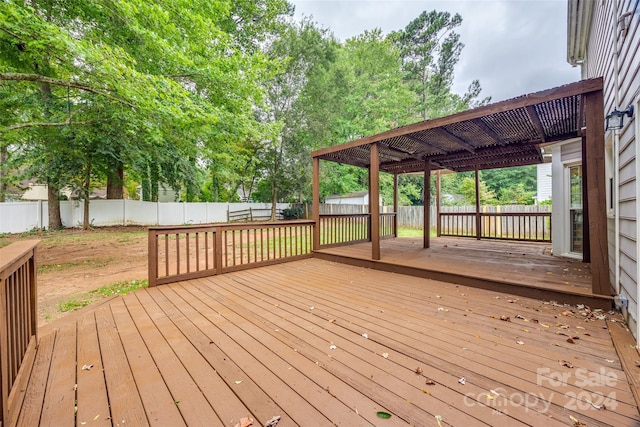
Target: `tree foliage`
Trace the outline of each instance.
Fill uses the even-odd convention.
[[[464,45],[460,40],[460,36],[454,30],[462,24],[462,15],[433,10],[429,12],[425,11],[412,21],[402,30],[392,33],[388,36],[400,50],[406,82],[418,96],[414,112],[424,120],[431,118],[439,117],[489,102],[490,97],[479,101],[475,99],[481,92],[479,81],[475,80],[470,84],[468,92],[462,96],[452,93],[451,89],[454,78],[454,68],[458,61]]]
[[[88,201],[93,188],[107,186],[108,197],[124,197],[124,187],[132,198],[139,192],[144,200],[157,200],[162,185],[180,190],[184,201],[235,201],[241,193],[253,200],[270,202],[310,200],[311,193],[311,151],[429,118],[440,116],[486,103],[490,98],[480,99],[481,84],[475,79],[463,95],[453,93],[454,70],[464,46],[455,30],[461,25],[462,16],[445,12],[425,11],[401,30],[387,35],[374,28],[343,42],[307,17],[297,22],[292,19],[293,7],[285,0],[122,0],[118,1],[54,0],[24,1],[10,0],[0,2],[0,121],[0,198],[9,179],[33,178],[49,186],[51,228],[59,227],[59,189],[70,188],[78,198]],[[482,173],[487,201],[530,201],[533,173],[500,171]],[[326,162],[322,164],[321,197],[368,188],[366,169]],[[424,189],[422,176],[403,176],[400,180],[401,204],[422,204]],[[468,174],[456,174],[443,179],[443,188],[466,192]],[[383,173],[380,190],[385,203],[392,203],[392,177]],[[85,226],[90,222],[86,209]]]
[[[264,0],[260,2],[145,0],[101,1],[91,2],[72,0],[64,2],[42,0],[38,2],[7,1],[0,3],[0,77],[4,89],[21,93],[25,102],[16,108],[12,123],[5,124],[3,133],[21,131],[20,144],[25,152],[38,153],[37,178],[55,189],[70,184],[89,169],[98,174],[123,175],[112,170],[127,167],[140,182],[150,181],[152,189],[161,181],[177,188],[194,186],[196,157],[200,157],[225,170],[229,163],[219,162],[218,153],[235,153],[235,146],[248,140],[264,138],[272,133],[272,128],[254,119],[253,110],[265,100],[261,82],[268,80],[278,67],[257,49],[281,15],[292,10],[284,0]],[[71,153],[67,151],[69,141],[75,141]],[[61,161],[66,165],[62,174],[58,165]]]

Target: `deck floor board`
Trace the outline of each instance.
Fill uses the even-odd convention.
[[[439,425],[446,426],[571,426],[571,416],[590,426],[639,426],[640,418],[634,397],[606,327],[608,322],[621,321],[620,315],[606,314],[608,321],[583,317],[577,308],[499,292],[340,264],[314,258],[139,290],[53,324],[41,338],[19,419],[19,425],[111,425],[116,426],[215,425],[234,426],[243,416],[255,419],[254,425],[263,425],[274,416],[282,417],[277,427],[334,425],[357,426]],[[376,415],[382,410],[393,416],[385,421]],[[565,341],[571,336],[578,336],[573,345]],[[592,407],[605,402],[607,410]]]
[[[299,308],[303,310],[306,304],[315,305],[313,313],[320,313],[329,303],[329,310],[341,310],[350,322],[346,327],[350,328],[354,326],[352,340],[364,331],[378,330],[382,334],[374,337],[386,348],[402,349],[403,354],[412,354],[417,358],[419,354],[425,351],[431,356],[429,360],[424,359],[420,362],[433,364],[439,355],[446,354],[447,358],[434,368],[442,370],[449,369],[455,360],[458,368],[457,377],[473,378],[475,374],[483,372],[497,360],[502,358],[503,364],[491,372],[491,383],[486,385],[492,389],[503,387],[516,391],[536,387],[537,376],[535,368],[544,366],[534,365],[532,370],[522,369],[520,361],[520,346],[513,342],[510,347],[501,345],[499,351],[491,347],[474,353],[472,342],[462,342],[460,346],[450,345],[446,340],[446,336],[439,336],[440,327],[422,331],[411,327],[418,322],[414,319],[405,319],[406,325],[402,321],[395,323],[399,316],[385,313],[385,317],[392,319],[388,321],[372,315],[362,316],[345,307],[330,303],[327,299],[319,300],[310,295]],[[546,393],[552,396],[556,405],[549,409],[554,410],[556,406],[563,407],[571,402],[571,393],[577,394],[582,391],[580,387],[568,386],[547,390]],[[622,404],[618,411],[634,414],[636,408]],[[356,295],[351,295],[340,300],[351,302],[356,300]],[[551,370],[558,366],[557,359],[546,366]],[[291,299],[293,294],[298,291],[298,287],[294,290],[289,290],[287,296]],[[473,353],[473,359],[466,358],[466,353]],[[336,311],[330,311],[327,316],[336,316]],[[628,392],[624,394],[633,402],[632,396]],[[412,328],[412,332],[407,334],[403,329]],[[558,395],[557,391],[568,394],[568,396]],[[596,387],[592,393],[600,392]],[[427,350],[422,350],[427,346],[431,347]],[[317,285],[318,280],[312,282]],[[504,382],[499,385],[498,380]],[[395,322],[394,326],[388,325]],[[355,306],[361,307],[360,303]]]
[[[96,325],[94,317],[88,316],[78,322],[77,352],[78,351],[76,367],[77,387],[77,411],[76,418],[80,424],[85,423],[98,426],[106,426],[111,425],[111,416],[107,396],[102,359]]]
[[[439,237],[432,238],[430,248],[426,249],[422,248],[422,239],[410,238],[387,239],[381,241],[381,259],[373,263],[393,266],[397,268],[406,267],[439,273],[486,279],[501,283],[518,285],[532,288],[591,295],[591,273],[589,264],[573,258],[554,257],[550,253],[550,245],[545,243],[495,241],[491,240],[479,240],[464,238]],[[321,255],[331,255],[354,260],[371,261],[371,243],[366,242],[352,245],[323,248],[317,252]]]
[[[318,362],[323,368],[348,381],[356,388],[366,388],[380,394],[376,399],[394,403],[398,405],[406,405],[405,399],[411,402],[424,401],[426,393],[422,390],[428,391],[423,377],[415,372],[417,364],[401,366],[382,359],[383,350],[371,350],[361,344],[369,343],[358,333],[358,339],[351,330],[346,338],[338,332],[342,327],[341,323],[317,319],[314,312],[306,321],[300,322],[298,314],[281,312],[272,315],[277,322],[279,318],[289,320],[289,324],[280,324],[279,333],[295,334],[295,340],[290,343],[297,351]],[[477,426],[480,420],[460,411],[450,409],[447,400],[434,399],[431,403],[429,416],[449,412],[447,419],[455,426],[470,422]],[[273,301],[266,301],[260,304],[259,300],[247,298],[247,304],[257,304],[258,311],[268,316],[265,309],[271,304],[280,304]],[[415,424],[419,420],[423,420],[426,414],[417,414],[417,420],[406,420]],[[309,309],[303,303],[298,309],[303,311]],[[329,345],[337,345],[335,350],[330,350]],[[514,426],[519,424],[516,420],[511,420]],[[243,290],[243,294],[249,294],[249,290]],[[225,290],[232,292],[231,288]],[[491,421],[496,421],[494,416]],[[222,286],[216,286],[217,290]]]

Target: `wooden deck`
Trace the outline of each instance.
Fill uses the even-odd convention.
[[[588,426],[638,426],[640,419],[634,397],[606,327],[619,328],[620,316],[589,313],[576,307],[562,306],[487,290],[351,266],[314,258],[149,288],[87,308],[42,330],[18,425],[27,426],[139,426],[234,426],[241,417],[253,417],[256,427],[279,415],[279,426],[369,425],[382,426],[570,426],[579,421]],[[392,414],[388,420],[378,417],[380,411]]]
[[[516,242],[439,237],[431,239],[431,247],[423,250],[422,239],[406,238],[389,239],[381,241],[381,258],[378,262],[371,259],[371,243],[365,243],[321,249],[315,255],[327,260],[347,263],[353,265],[406,274],[461,284],[514,293],[519,295],[576,304],[582,303],[607,309],[611,308],[611,298],[607,296],[597,296],[592,293],[590,265],[579,260],[552,256],[550,245],[546,243]]]

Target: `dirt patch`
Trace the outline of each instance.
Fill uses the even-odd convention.
[[[147,234],[146,227],[103,227],[86,231],[75,229],[69,229],[58,232],[40,232],[0,237],[0,247],[18,240],[38,239],[42,240],[37,249],[39,326],[61,317],[68,313],[59,311],[59,304],[78,298],[90,291],[121,281],[140,280],[147,279]]]

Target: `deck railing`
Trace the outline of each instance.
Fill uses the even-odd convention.
[[[24,396],[23,392],[32,367],[36,351],[37,339],[36,273],[35,258],[37,241],[21,241],[0,249],[0,426],[13,426],[16,422],[17,411],[21,407]]]
[[[396,217],[396,213],[380,213],[380,238],[383,239],[397,237],[396,223],[395,219]]]
[[[299,259],[311,256],[312,250],[312,234],[314,222],[306,220],[234,224],[223,224],[202,226],[149,227],[148,255],[149,259],[149,286],[220,274],[227,272]]]
[[[368,212],[363,214],[320,214],[320,247],[326,247],[344,245],[370,241],[370,231],[371,216]],[[397,234],[395,217],[396,213],[381,213],[379,226],[381,239],[395,237]]]
[[[551,242],[551,212],[526,212],[480,213],[466,212],[444,213],[440,212],[439,217],[440,224],[439,231],[439,236],[472,237],[482,239],[492,239],[539,242]]]
[[[370,214],[366,213],[362,214],[320,214],[320,246],[325,247],[364,242],[369,241],[369,234]]]

